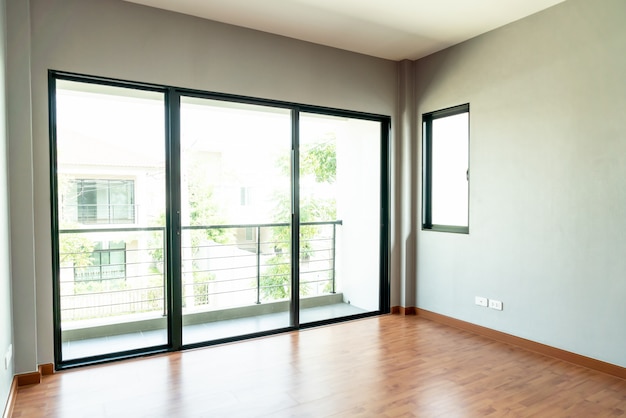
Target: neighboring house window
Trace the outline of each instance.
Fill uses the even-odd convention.
[[[423,229],[448,232],[469,233],[469,103],[451,108],[429,113],[423,115]]]
[[[126,278],[126,245],[124,241],[108,242],[97,242],[90,257],[90,266],[80,267],[74,269],[74,278],[76,282],[83,281],[109,281]]]
[[[71,181],[72,192],[66,204],[75,205],[75,209],[69,212],[74,213],[76,217],[75,221],[84,224],[116,224],[135,223],[135,213],[134,180],[85,179],[79,179]]]
[[[243,206],[247,206],[251,205],[252,197],[252,188],[250,187],[240,187],[240,205]]]

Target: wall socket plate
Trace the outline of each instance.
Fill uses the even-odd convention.
[[[488,305],[488,299],[484,297],[476,296],[475,299],[475,304],[480,306],[487,307]]]
[[[489,308],[491,308],[497,310],[503,310],[503,302],[501,301],[490,299],[489,302]]]
[[[13,353],[13,348],[11,343],[7,349],[4,360],[5,370],[8,370],[9,366],[11,362]]]

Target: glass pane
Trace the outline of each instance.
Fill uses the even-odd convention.
[[[57,177],[60,273],[59,277],[62,350],[63,361],[167,344],[164,292],[164,278],[165,154],[164,97],[161,93],[68,81],[57,80],[56,101],[57,121]]]
[[[183,344],[190,344],[281,328],[289,326],[290,278],[290,212],[291,123],[289,110],[195,98],[183,97],[181,101],[181,168],[182,222]]]
[[[469,112],[456,115],[434,119],[432,125],[432,223],[436,225],[463,226],[468,226],[468,197],[469,190],[467,177],[468,173],[469,151],[468,124]]]
[[[336,318],[379,310],[380,214],[381,176],[380,122],[302,113],[300,119],[300,305],[300,322],[305,323]]]

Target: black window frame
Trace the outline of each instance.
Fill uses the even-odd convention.
[[[469,234],[469,223],[470,219],[469,214],[470,209],[469,204],[470,180],[469,176],[470,168],[469,154],[470,152],[470,105],[468,103],[422,114],[422,154],[423,158],[422,189],[423,194],[422,207],[422,230],[465,234]],[[467,136],[468,164],[468,169],[466,174],[468,191],[468,198],[467,207],[468,213],[466,226],[460,225],[451,225],[433,224],[432,219],[432,191],[433,186],[432,182],[433,142],[433,129],[432,125],[434,120],[457,115],[465,113],[468,114]]]
[[[230,94],[102,77],[48,69],[48,93],[50,156],[51,223],[52,227],[53,309],[55,365],[57,370],[139,356],[193,348],[263,336],[385,314],[391,311],[390,269],[389,265],[390,249],[390,151],[391,117],[385,115]],[[182,263],[180,232],[180,175],[180,97],[196,97],[235,103],[248,104],[287,109],[291,110],[292,160],[291,169],[292,173],[291,258],[297,261],[300,241],[299,174],[299,114],[308,113],[375,121],[380,124],[380,183],[379,306],[376,310],[301,324],[299,316],[299,281],[294,279],[291,291],[291,303],[289,308],[292,322],[288,327],[186,345],[182,341],[182,288],[180,275],[172,273],[179,271]],[[165,297],[168,340],[167,344],[73,359],[64,359],[62,349],[60,267],[59,249],[60,213],[57,174],[56,83],[60,80],[164,93],[166,163],[167,213],[164,237],[166,252],[166,261],[170,267],[167,273]],[[299,277],[299,263],[295,262],[292,268],[292,277]]]

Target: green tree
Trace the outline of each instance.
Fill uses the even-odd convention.
[[[223,244],[232,242],[233,238],[231,229],[217,228],[211,227],[225,222],[222,210],[214,196],[213,187],[207,180],[209,176],[205,172],[207,163],[199,157],[188,162],[189,168],[186,172],[188,177],[186,183],[186,201],[182,203],[188,207],[188,219],[184,220],[190,226],[208,227],[183,231],[185,239],[182,247],[190,247],[191,251],[185,257],[191,257],[191,268],[193,279],[193,297],[195,305],[208,304],[208,283],[215,279],[215,275],[209,272],[202,271],[194,257],[199,253],[201,246],[210,241]],[[156,267],[163,263],[163,232],[155,230],[150,240],[150,253]],[[157,219],[157,226],[166,227],[166,216],[163,212]],[[183,292],[187,291],[188,287],[184,285]]]
[[[189,224],[192,226],[207,226],[224,224],[224,217],[213,195],[213,186],[199,180],[189,182],[188,190]],[[232,241],[232,236],[229,230],[219,228],[209,228],[201,230],[194,230],[192,236],[193,244],[198,244],[203,238],[218,243],[226,243]],[[202,231],[198,234],[194,233],[197,231]]]
[[[336,150],[334,137],[328,137],[322,141],[306,146],[301,161],[300,167],[301,175],[308,175],[313,174],[317,183],[327,183],[331,184],[335,182],[336,178]]]
[[[61,264],[70,264],[75,268],[92,266],[92,258],[91,256],[95,247],[95,243],[80,234],[59,234],[59,245],[60,249],[59,254]]]
[[[275,227],[273,233],[273,240],[275,244],[275,255],[266,261],[267,267],[261,278],[261,291],[264,299],[272,300],[289,298],[291,278],[290,246],[291,234],[289,227]],[[300,179],[307,177],[313,178],[317,184],[333,184],[336,179],[336,157],[335,136],[329,135],[315,142],[306,145],[301,149],[300,168]],[[316,198],[309,196],[303,196],[300,201],[300,223],[336,220],[336,202],[334,198]],[[320,226],[314,225],[300,225],[300,259],[305,260],[311,257],[312,253],[311,240],[320,232]],[[276,204],[274,221],[278,223],[288,223],[290,218],[290,197],[284,194],[278,194],[275,199]],[[286,176],[290,175],[290,161],[286,158],[278,160],[277,164]],[[309,286],[301,283],[300,288],[301,297],[307,295],[310,291]]]
[[[213,190],[212,186],[207,184],[196,175],[189,183],[188,190],[189,226],[209,226],[224,223],[223,215],[213,196]],[[195,253],[202,242],[208,240],[218,243],[227,243],[232,241],[232,234],[229,230],[221,228],[208,228],[204,229],[191,230],[187,232],[191,238],[191,245]],[[155,262],[163,262],[163,233],[159,231],[155,231],[150,241],[150,254]],[[166,224],[166,217],[165,213],[161,213],[157,218],[156,225],[165,228]]]

